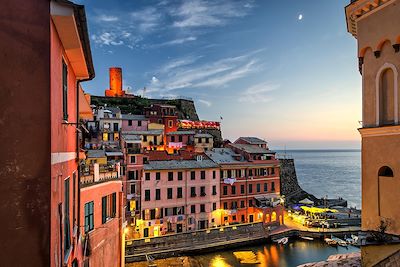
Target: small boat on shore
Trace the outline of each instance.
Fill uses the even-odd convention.
[[[311,241],[315,239],[314,238],[305,236],[300,236],[300,238]]]
[[[284,245],[288,243],[288,237],[283,237],[285,238],[282,238],[275,241],[279,244],[283,244]]]
[[[324,240],[327,244],[331,246],[336,246],[334,247],[338,246],[338,242],[337,241],[330,238],[325,238]]]
[[[339,246],[347,247],[348,245],[349,244],[345,241],[339,238],[332,236],[331,235],[331,239],[335,241],[336,241]]]

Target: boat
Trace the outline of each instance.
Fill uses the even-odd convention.
[[[257,258],[255,253],[252,251],[236,251],[238,252],[233,252],[234,255],[238,261],[242,264],[259,264],[260,262]]]
[[[278,239],[277,242],[279,244],[283,244],[284,245],[288,243],[288,237],[283,237],[285,238]]]
[[[339,238],[332,236],[331,235],[331,239],[335,241],[336,241],[339,246],[347,247],[348,245],[349,244],[345,241]]]
[[[324,240],[328,245],[333,246],[338,246],[338,242],[337,241],[330,238],[325,238]]]
[[[310,241],[314,240],[314,238],[305,236],[301,236],[299,237],[306,240],[310,240]]]

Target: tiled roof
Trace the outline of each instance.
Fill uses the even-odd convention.
[[[212,160],[217,163],[237,163],[246,162],[246,161],[242,156],[239,161],[233,157],[241,156],[237,154],[231,149],[229,148],[212,148],[214,149],[205,152],[206,155]]]
[[[126,114],[125,114],[121,114],[122,119],[125,120],[147,120],[145,116],[143,115]]]
[[[206,133],[198,133],[194,136],[200,138],[212,138],[214,137],[210,134]]]
[[[163,161],[174,160],[189,160],[194,159],[197,154],[196,153],[183,150],[178,151],[176,154],[168,154],[167,151],[158,151],[150,150],[145,153],[146,156],[148,156],[150,161],[158,161],[165,160]]]
[[[250,144],[267,144],[267,142],[257,137],[239,137],[238,140],[241,139]],[[236,144],[236,141],[235,142]]]
[[[166,134],[168,135],[195,135],[195,132],[193,131],[173,131],[175,132],[170,132]]]
[[[123,130],[122,135],[162,135],[163,131],[162,129],[153,129],[155,130],[139,131],[124,131]]]
[[[123,153],[119,151],[116,151],[112,152],[105,152],[106,156],[123,156]]]
[[[140,135],[126,134],[121,136],[123,137],[122,138],[127,141],[141,141],[141,137]]]
[[[90,158],[99,158],[106,157],[105,150],[88,150],[87,153],[87,157]]]
[[[239,149],[247,153],[254,154],[274,154],[276,153],[272,151],[258,146],[247,144],[232,144],[232,143],[228,146]]]
[[[200,161],[194,160],[180,160],[158,161],[151,161],[147,164],[144,164],[144,170],[160,170],[181,169],[198,169],[211,168],[215,168],[219,167],[219,165],[212,161],[208,159],[204,159]]]

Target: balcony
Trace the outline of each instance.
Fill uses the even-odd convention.
[[[81,169],[81,177],[80,182],[82,187],[84,187],[92,185],[110,181],[115,180],[120,180],[120,177],[118,171],[118,165],[100,165],[97,170],[94,165],[90,166],[83,166]]]

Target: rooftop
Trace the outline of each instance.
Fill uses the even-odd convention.
[[[211,160],[207,159],[204,159],[200,161],[194,160],[180,160],[158,161],[151,161],[147,164],[144,164],[144,170],[160,170],[181,169],[197,169],[212,168],[216,168],[220,166]]]
[[[239,137],[238,140],[241,139],[246,142],[250,144],[256,145],[259,144],[267,144],[267,142],[257,137]]]
[[[161,135],[163,134],[163,130],[161,129],[152,129],[154,130],[140,131],[124,131],[123,130],[122,135]]]
[[[232,149],[228,148],[212,148],[214,149],[205,152],[206,155],[215,162],[219,164],[222,163],[237,163],[246,162],[246,160],[240,154],[236,154]],[[240,157],[240,160],[235,159],[234,157]]]
[[[212,138],[214,137],[210,134],[206,133],[198,133],[194,136],[200,138]]]
[[[147,120],[145,116],[143,115],[126,114],[125,114],[121,114],[121,118],[124,120]]]
[[[141,141],[141,137],[140,135],[128,134],[124,134],[126,135],[122,135],[122,138],[126,141]]]
[[[249,144],[238,144],[232,143],[228,146],[239,149],[247,153],[252,154],[274,154],[276,153],[272,151],[261,147]]]
[[[105,150],[87,150],[87,157],[90,158],[99,158],[106,157]]]
[[[166,134],[168,135],[195,135],[195,132],[193,131],[173,131],[175,132],[170,132]]]
[[[169,155],[167,151],[158,151],[150,150],[145,153],[149,158],[150,161],[160,161],[165,160],[163,161],[174,160],[190,160],[194,159],[197,154],[193,152],[191,152],[184,150],[180,150],[176,153],[174,154],[170,154]]]

